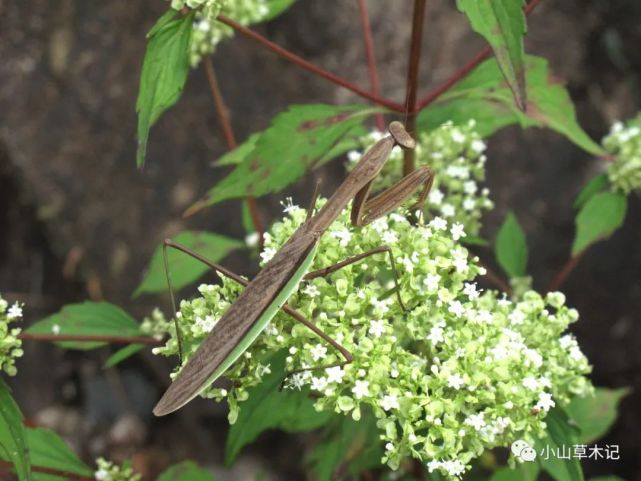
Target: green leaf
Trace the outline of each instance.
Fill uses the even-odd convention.
[[[524,0],[457,0],[458,9],[466,14],[473,29],[485,38],[493,49],[496,60],[512,92],[519,108],[524,109],[526,104],[526,98],[524,64],[524,49],[523,40],[526,29],[525,15],[523,10]]]
[[[600,155],[604,153],[603,149],[589,137],[577,122],[574,106],[566,90],[549,71],[548,64],[545,59],[533,56],[526,56],[525,70],[528,93],[527,111],[523,112],[514,105],[512,93],[506,85],[495,59],[490,59],[478,66],[475,70],[420,113],[417,119],[419,130],[431,130],[449,120],[459,124],[465,123],[471,119],[476,120],[479,133],[486,137],[502,127],[518,123],[524,128],[531,127],[543,127],[553,129],[591,154]]]
[[[157,481],[215,481],[214,476],[207,471],[201,468],[195,463],[191,461],[184,461],[167,468],[157,479]]]
[[[187,216],[202,208],[228,199],[248,197],[257,197],[273,192],[279,191],[299,178],[309,169],[315,168],[328,152],[353,131],[372,110],[361,105],[335,106],[322,105],[301,105],[291,106],[289,110],[277,116],[273,121],[271,126],[260,135],[252,152],[226,177],[209,191],[204,198],[188,209]]]
[[[472,245],[482,246],[484,247],[489,245],[488,241],[478,236],[468,234],[460,240],[463,244]]]
[[[11,390],[1,377],[0,380],[0,458],[12,464],[19,481],[28,481],[32,479],[30,458],[27,446],[25,429],[23,423],[23,416],[17,404],[11,395]]]
[[[103,336],[107,337],[114,336],[123,337],[144,335],[140,330],[137,322],[127,313],[119,307],[107,302],[87,302],[67,305],[57,313],[37,322],[28,328],[26,332],[32,334],[44,334],[48,335],[57,334],[61,336]],[[105,345],[107,342],[89,341],[58,341],[57,344],[64,348],[85,350],[92,349]]]
[[[547,437],[536,442],[537,458],[540,466],[557,481],[583,481],[584,478],[581,466],[578,458],[573,456],[573,446],[577,444],[576,430],[571,425],[565,413],[560,409],[555,408],[551,410],[545,418],[547,429]],[[563,453],[570,459],[560,458],[559,452]],[[546,451],[549,446],[549,455],[545,455]]]
[[[489,481],[536,481],[540,470],[539,465],[535,462],[524,462],[517,465],[515,469],[512,469],[507,467],[501,468],[494,472]]]
[[[53,469],[67,473],[83,476],[93,477],[93,470],[79,459],[62,438],[52,431],[44,428],[28,428],[26,432],[28,446],[30,451],[31,461],[34,466],[43,467]],[[58,479],[66,479],[66,477],[58,477]]]
[[[145,344],[130,344],[120,349],[110,356],[104,364],[103,368],[111,368],[122,362],[133,355],[145,348]]]
[[[617,192],[603,192],[594,195],[584,204],[577,216],[575,221],[576,225],[576,233],[572,249],[572,254],[576,255],[584,250],[598,240],[609,237],[614,231],[622,225],[625,218],[627,207],[627,199],[624,194]]]
[[[270,359],[271,373],[264,378],[263,382],[248,390],[248,399],[241,404],[238,419],[231,427],[226,441],[225,464],[230,465],[243,447],[256,439],[261,432],[270,429],[279,429],[289,432],[309,431],[317,428],[325,424],[332,414],[328,412],[318,412],[313,408],[314,402],[310,397],[308,390],[295,391],[279,389],[285,370],[285,363],[286,351],[280,351]]]
[[[213,262],[218,262],[235,249],[241,248],[244,244],[240,241],[224,236],[202,231],[185,231],[175,236],[172,240],[192,250]],[[167,252],[169,269],[173,288],[178,290],[195,281],[210,269],[205,264],[176,249],[168,248]],[[161,245],[155,250],[146,274],[143,280],[132,295],[136,297],[144,293],[158,293],[167,291],[167,283],[163,255],[163,246]]]
[[[317,481],[330,481],[338,468],[342,465],[346,465],[348,472],[355,476],[365,469],[381,466],[381,459],[384,453],[382,444],[379,440],[375,420],[371,414],[367,413],[358,423],[345,416],[340,416],[325,429],[323,439],[310,454],[307,461]]]
[[[288,10],[291,6],[296,0],[267,0],[267,5],[268,11],[267,15],[263,17],[262,22],[268,21],[278,16]]]
[[[593,178],[586,184],[577,197],[573,205],[574,208],[581,208],[591,197],[600,192],[610,185],[608,177],[606,173],[601,173],[603,174],[598,175]]]
[[[249,136],[246,141],[236,147],[236,148],[220,157],[219,159],[214,162],[214,166],[220,167],[240,164],[254,149],[256,144],[262,133],[255,133]]]
[[[567,412],[569,416],[580,429],[580,442],[586,444],[594,441],[605,435],[616,420],[617,416],[617,408],[619,403],[622,398],[629,394],[630,390],[627,388],[615,389],[597,388],[594,397],[574,398],[567,408]]]
[[[498,261],[502,268],[510,278],[525,276],[528,254],[528,250],[525,235],[517,219],[513,213],[509,211],[497,235],[495,246],[495,254]]]
[[[140,167],[144,165],[147,144],[150,128],[155,123],[162,113],[174,105],[179,98],[185,85],[189,70],[189,50],[194,12],[180,18],[174,19],[177,11],[171,10],[162,16],[148,34],[148,42],[141,73],[139,91],[136,106],[138,114],[138,136],[137,165]]]

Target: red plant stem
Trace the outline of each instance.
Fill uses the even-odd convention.
[[[142,344],[155,346],[162,345],[163,341],[151,337],[139,336],[106,336],[92,335],[88,336],[82,335],[67,335],[45,334],[36,334],[24,332],[18,335],[18,338],[24,340],[47,341],[54,341],[58,342],[73,341],[96,342],[102,342],[116,344]]]
[[[52,468],[31,465],[31,472],[39,472],[44,474],[48,474],[61,477],[66,479],[70,479],[76,481],[95,481],[95,478],[92,476],[85,476],[78,474]],[[6,469],[12,468],[13,467],[12,463],[7,462],[0,460],[0,467]]]
[[[570,257],[548,285],[546,291],[550,292],[558,290],[567,279],[576,266],[577,266],[585,251],[583,251],[576,255]]]
[[[488,45],[482,49],[465,65],[458,70],[448,79],[442,84],[429,93],[422,99],[418,103],[416,107],[416,113],[420,111],[432,103],[445,92],[468,75],[473,69],[477,67],[480,63],[491,55],[492,51],[491,47]],[[531,0],[527,5],[524,10],[526,16],[530,14],[538,5],[543,0]]]
[[[416,129],[416,119],[415,115],[417,100],[418,83],[424,20],[426,5],[426,0],[414,0],[410,53],[407,80],[407,86],[406,99],[405,103],[408,117],[406,123],[406,128],[410,134],[414,134]],[[403,175],[408,175],[414,170],[415,166],[413,149],[404,149],[403,171]]]
[[[284,48],[272,42],[261,35],[243,26],[231,19],[223,15],[218,15],[217,20],[224,24],[229,26],[242,35],[257,42],[283,58],[295,64],[352,92],[377,104],[398,112],[404,112],[403,105],[373,94],[342,78],[296,55]]]
[[[234,132],[231,123],[228,109],[224,101],[211,58],[207,56],[204,59],[204,63],[208,81],[215,107],[223,132],[228,148],[230,151],[236,148],[237,144]],[[249,211],[255,231],[258,235],[259,243],[259,248],[262,249],[264,226],[260,214],[256,199],[252,197],[247,197],[245,201]]]
[[[358,4],[362,27],[367,59],[371,93],[376,96],[380,96],[380,83],[376,61],[374,44],[370,20],[367,8],[367,0],[357,0]],[[383,113],[379,112],[375,115],[377,129],[382,132],[385,131],[385,122]]]

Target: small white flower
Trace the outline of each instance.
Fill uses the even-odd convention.
[[[345,373],[341,366],[335,366],[334,367],[328,368],[325,371],[327,375],[327,383],[341,383]]]
[[[465,182],[463,188],[464,188],[464,192],[469,195],[472,195],[476,193],[478,189],[478,187],[475,181],[474,180],[470,180]]]
[[[305,383],[305,379],[304,378],[303,373],[299,372],[290,376],[288,380],[287,385],[290,389],[296,389],[301,390]]]
[[[399,409],[400,406],[396,395],[385,395],[381,401],[380,404],[382,408],[386,411],[390,411],[392,409]]]
[[[324,377],[314,377],[312,378],[311,389],[313,390],[321,392],[325,389],[328,383],[327,379]]]
[[[382,237],[382,241],[386,244],[392,244],[397,242],[398,238],[395,232],[391,230],[388,230],[383,233]]]
[[[434,459],[427,463],[426,467],[427,465],[428,470],[430,473],[441,468],[442,463],[439,461]]]
[[[266,247],[260,255],[261,258],[263,262],[267,262],[271,260],[273,258],[277,251],[275,248],[270,247]]]
[[[463,258],[458,258],[454,259],[453,264],[456,269],[458,273],[464,273],[468,271],[469,267],[467,261],[467,259]]]
[[[298,206],[294,205],[292,197],[286,197],[285,201],[280,204],[284,207],[284,213],[289,214],[294,211],[298,209]]]
[[[385,324],[383,320],[371,320],[370,322],[370,326],[368,330],[368,333],[373,336],[377,338],[379,338],[384,334],[385,330]]]
[[[466,139],[465,135],[457,128],[452,128],[451,133],[451,137],[454,142],[459,143],[464,143]]]
[[[21,318],[23,315],[23,311],[21,306],[16,302],[11,306],[7,312],[7,317],[9,320],[13,320]]]
[[[465,312],[465,309],[461,302],[457,300],[456,300],[449,302],[448,310],[449,312],[457,317],[461,317]]]
[[[252,248],[258,246],[259,240],[259,234],[256,232],[252,232],[245,237],[245,243],[248,247]]]
[[[509,314],[508,318],[513,325],[519,325],[523,323],[526,318],[526,316],[522,311],[517,308]]]
[[[355,385],[352,391],[357,399],[360,399],[364,397],[369,395],[369,383],[368,381],[360,380],[356,380]]]
[[[256,366],[256,374],[259,378],[263,376],[271,373],[271,369],[270,365],[264,365],[260,363]]]
[[[437,274],[433,274],[431,273],[427,275],[423,281],[423,283],[426,287],[429,292],[433,292],[437,290],[439,287],[439,283],[441,280],[441,276]]]
[[[362,153],[360,152],[355,150],[351,150],[347,153],[347,157],[350,162],[356,162],[361,159]]]
[[[439,343],[443,341],[444,339],[443,332],[444,334],[443,328],[439,325],[437,325],[432,327],[428,336],[427,337],[431,344],[435,346]]]
[[[309,351],[314,361],[318,361],[326,357],[327,352],[327,348],[322,345],[318,344],[314,346]]]
[[[465,283],[464,286],[463,293],[467,295],[470,300],[474,300],[478,298],[479,297],[479,293],[476,286],[476,283]]]
[[[333,231],[331,235],[339,240],[339,245],[342,247],[346,247],[350,241],[352,237],[352,233],[349,230],[345,229],[340,229],[342,230]]]
[[[539,397],[539,399],[535,407],[546,412],[556,405],[550,394],[546,392],[542,392]]]
[[[465,421],[465,424],[471,427],[476,430],[479,430],[486,426],[486,423],[484,417],[484,413],[481,413],[473,415],[468,416]]]
[[[310,284],[304,288],[302,291],[304,294],[312,298],[314,298],[320,295],[320,291],[314,284]]]
[[[58,335],[60,333],[61,329],[59,325],[58,324],[54,324],[52,327],[52,332],[54,335]]]
[[[472,150],[478,153],[482,153],[486,148],[486,143],[481,140],[475,139],[477,140],[472,141],[471,145],[470,146]]]
[[[448,203],[442,205],[440,211],[441,209],[441,212],[444,217],[453,217],[456,213],[455,207]]]
[[[532,391],[537,391],[539,388],[539,382],[534,377],[528,376],[523,379],[522,383],[524,387]]]
[[[436,216],[430,221],[429,225],[435,230],[446,230],[447,228],[447,221],[442,218],[438,216]]]
[[[443,468],[452,476],[458,476],[464,473],[465,469],[465,465],[461,461],[457,460],[446,461],[443,465]]]
[[[438,189],[434,189],[430,192],[429,197],[429,202],[434,205],[440,205],[444,197],[444,194]]]
[[[464,225],[460,223],[456,223],[451,227],[450,232],[452,234],[452,238],[456,241],[465,236]]]
[[[486,323],[492,323],[494,319],[490,311],[488,310],[482,309],[484,310],[479,310],[477,314],[477,319],[479,322]]]
[[[103,469],[98,469],[94,474],[95,479],[98,481],[102,481],[106,479],[109,475],[109,473],[107,470]]]
[[[447,378],[447,381],[448,387],[458,390],[459,389],[464,385],[464,380],[462,376],[457,373],[454,373]]]
[[[570,348],[569,352],[569,356],[573,359],[577,361],[581,360],[585,357],[578,345],[575,345]]]
[[[469,211],[473,211],[476,207],[476,201],[472,198],[466,198],[463,202],[463,206],[464,210]]]

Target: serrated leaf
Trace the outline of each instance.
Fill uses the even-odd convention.
[[[576,255],[584,250],[598,240],[609,237],[612,233],[622,225],[625,218],[627,207],[627,199],[624,194],[617,192],[603,192],[594,195],[584,204],[577,216],[575,221],[576,225],[576,233],[572,248],[572,254]]]
[[[13,398],[9,387],[1,377],[0,380],[0,458],[12,464],[15,472],[20,481],[29,481],[32,479],[31,472],[31,463],[26,438],[26,434],[23,422],[23,416],[17,404]]]
[[[213,165],[219,167],[234,165],[238,165],[254,150],[256,143],[260,137],[261,133],[254,133],[249,136],[246,141],[239,145],[231,151],[225,154],[215,161]]]
[[[523,128],[532,127],[550,128],[563,135],[580,147],[594,155],[604,155],[603,149],[589,137],[577,122],[574,106],[566,89],[550,74],[547,60],[533,56],[526,56],[525,68],[528,96],[527,111],[523,112],[514,106],[511,90],[506,86],[500,70],[495,59],[486,60],[465,78],[450,89],[435,102],[421,112],[417,119],[419,130],[431,130],[449,120],[459,124],[465,123],[472,119],[476,120],[478,131],[484,136],[490,135],[500,128],[519,123]]]
[[[329,481],[334,479],[333,475],[340,466],[345,465],[349,473],[356,477],[363,469],[379,467],[384,451],[382,444],[378,439],[376,424],[371,414],[365,414],[358,423],[345,416],[339,417],[325,429],[323,439],[314,449],[307,458],[307,462],[317,481]]]
[[[27,438],[27,443],[29,448],[32,464],[35,466],[53,469],[65,473],[73,474],[81,476],[93,477],[94,471],[79,459],[62,438],[54,432],[50,430],[42,428],[29,428],[26,430]],[[66,476],[58,479],[67,479]]]
[[[524,233],[515,215],[509,211],[497,235],[495,246],[495,254],[498,262],[506,274],[512,278],[525,276],[526,272],[528,253],[526,238]]]
[[[629,394],[630,390],[627,388],[615,389],[597,388],[594,397],[574,398],[566,410],[570,418],[578,427],[580,431],[580,441],[585,444],[592,442],[599,439],[607,433],[616,420],[617,416],[617,407],[622,398]]]
[[[26,332],[32,334],[83,336],[103,336],[107,337],[114,336],[123,337],[144,335],[140,330],[137,322],[127,313],[118,306],[105,302],[87,302],[67,305],[57,313],[37,322],[28,328]],[[105,342],[87,341],[58,341],[57,344],[64,348],[85,350],[92,349],[105,345]]]
[[[605,189],[610,185],[609,179],[606,173],[603,173],[594,177],[586,184],[577,197],[573,205],[574,208],[581,208],[591,197]]]
[[[524,49],[523,40],[526,29],[525,15],[523,10],[524,0],[457,0],[458,9],[466,14],[473,29],[485,38],[491,46],[498,64],[514,96],[515,101],[519,108],[524,109],[526,104],[526,83],[524,69]]]
[[[185,231],[175,236],[172,240],[198,253],[213,262],[218,262],[234,250],[240,248],[244,245],[241,241],[217,234],[201,231]],[[175,249],[168,248],[167,253],[169,270],[173,287],[176,291],[195,281],[209,270],[205,264]],[[163,246],[161,245],[155,250],[144,278],[133,294],[134,298],[144,293],[158,293],[167,291],[167,283],[163,255]]]
[[[326,154],[347,136],[372,110],[360,105],[342,106],[321,105],[295,105],[274,119],[271,126],[260,135],[253,150],[231,173],[215,186],[199,201],[187,210],[186,214],[190,215],[206,206],[230,199],[248,197],[257,197],[273,192],[279,191],[299,178],[309,169],[316,167]]]
[[[138,136],[137,163],[139,167],[144,165],[148,138],[151,127],[157,120],[161,114],[175,104],[182,92],[189,72],[189,51],[194,13],[192,12],[181,18],[174,18],[178,12],[171,10],[162,16],[148,34],[148,42],[140,78],[139,91],[136,106],[138,117],[137,138]]]
[[[191,461],[183,461],[170,467],[161,473],[157,480],[158,481],[215,481],[215,477],[207,471],[201,468],[195,463]]]
[[[550,411],[545,418],[547,437],[536,442],[537,460],[542,469],[544,470],[557,481],[583,481],[584,477],[578,457],[573,456],[573,446],[577,444],[577,436],[575,428],[573,428],[564,412],[560,409],[556,408]],[[559,452],[569,457],[569,459],[561,458]],[[541,455],[549,449],[549,455]]]
[[[264,431],[270,429],[279,429],[289,432],[296,432],[313,430],[325,424],[332,414],[328,412],[318,412],[313,408],[314,402],[310,397],[308,390],[295,391],[291,390],[279,390],[284,375],[286,351],[281,351],[270,358],[271,373],[266,376],[261,383],[248,390],[248,399],[240,405],[239,416],[235,423],[231,425],[226,444],[225,461],[227,465],[231,464],[243,447],[253,441]]]
[[[106,368],[111,368],[122,362],[133,355],[145,348],[145,344],[130,344],[118,350],[108,358],[103,367]]]

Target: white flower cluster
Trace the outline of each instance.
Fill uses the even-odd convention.
[[[153,336],[156,340],[161,340],[167,332],[169,332],[173,326],[173,322],[167,320],[161,310],[157,308],[155,308],[150,316],[144,318],[140,326],[140,330],[144,333]]]
[[[609,164],[607,168],[607,173],[610,181],[614,187],[628,195],[632,191],[641,191],[641,113],[625,124],[618,122],[614,123],[608,136],[603,139],[603,145],[606,150],[614,156],[614,161]]]
[[[11,376],[16,374],[15,360],[23,355],[22,342],[18,337],[21,331],[21,328],[12,328],[8,324],[21,320],[23,313],[22,307],[18,302],[10,306],[0,295],[0,370]]]
[[[573,396],[589,394],[591,386],[585,375],[591,369],[573,337],[564,333],[570,323],[576,321],[579,313],[565,306],[565,298],[560,292],[543,296],[528,290],[517,303],[493,291],[479,291],[475,279],[485,271],[458,241],[464,233],[461,225],[436,217],[426,225],[412,226],[403,215],[391,214],[363,228],[352,228],[347,209],[323,236],[312,269],[319,269],[387,243],[391,248],[398,272],[401,298],[408,310],[404,310],[396,298],[392,270],[384,253],[340,269],[328,277],[304,282],[288,302],[351,352],[355,361],[344,366],[307,370],[288,377],[286,388],[297,389],[308,386],[317,393],[316,409],[331,410],[360,420],[362,408],[373,411],[385,450],[384,463],[397,470],[405,457],[412,457],[449,476],[458,476],[469,468],[470,461],[491,447],[508,445],[515,439],[530,440],[544,431],[546,412],[556,404],[565,405]],[[269,357],[285,348],[287,371],[341,362],[342,356],[306,328],[280,312],[247,352],[226,374],[234,383],[230,391],[210,387],[203,396],[227,400],[230,407],[230,422],[234,422],[251,386],[256,385],[270,370]],[[178,316],[188,357],[234,300],[241,288],[224,279],[221,286],[200,286],[201,297],[181,303]],[[263,261],[270,257],[306,218],[305,210],[287,205],[288,214],[266,234]],[[176,355],[176,340],[170,339],[165,347],[155,350],[165,355]]]
[[[172,8],[177,9],[188,7],[197,11],[192,35],[190,59],[192,66],[197,66],[203,57],[214,52],[216,47],[221,41],[233,36],[233,30],[228,26],[216,21],[218,15],[223,14],[243,25],[249,25],[263,20],[269,13],[268,0],[172,0]]]
[[[478,185],[485,180],[485,165],[487,158],[483,153],[487,147],[475,129],[475,121],[471,119],[467,125],[456,126],[451,122],[447,122],[431,132],[422,134],[418,137],[415,152],[415,161],[417,166],[430,166],[436,174],[433,186],[426,204],[426,214],[440,216],[451,222],[460,222],[468,234],[476,236],[480,229],[480,221],[483,211],[493,208],[493,204],[489,197],[489,189]],[[377,190],[388,187],[401,178],[403,153],[396,147],[373,186]],[[352,151],[348,153],[349,163],[348,168],[353,168],[366,150],[382,137],[382,132],[374,131],[361,139],[363,151]]]
[[[96,481],[140,481],[142,476],[139,474],[134,472],[130,466],[120,465],[114,464],[114,463],[103,458],[98,458],[96,461],[97,469],[94,474]]]

